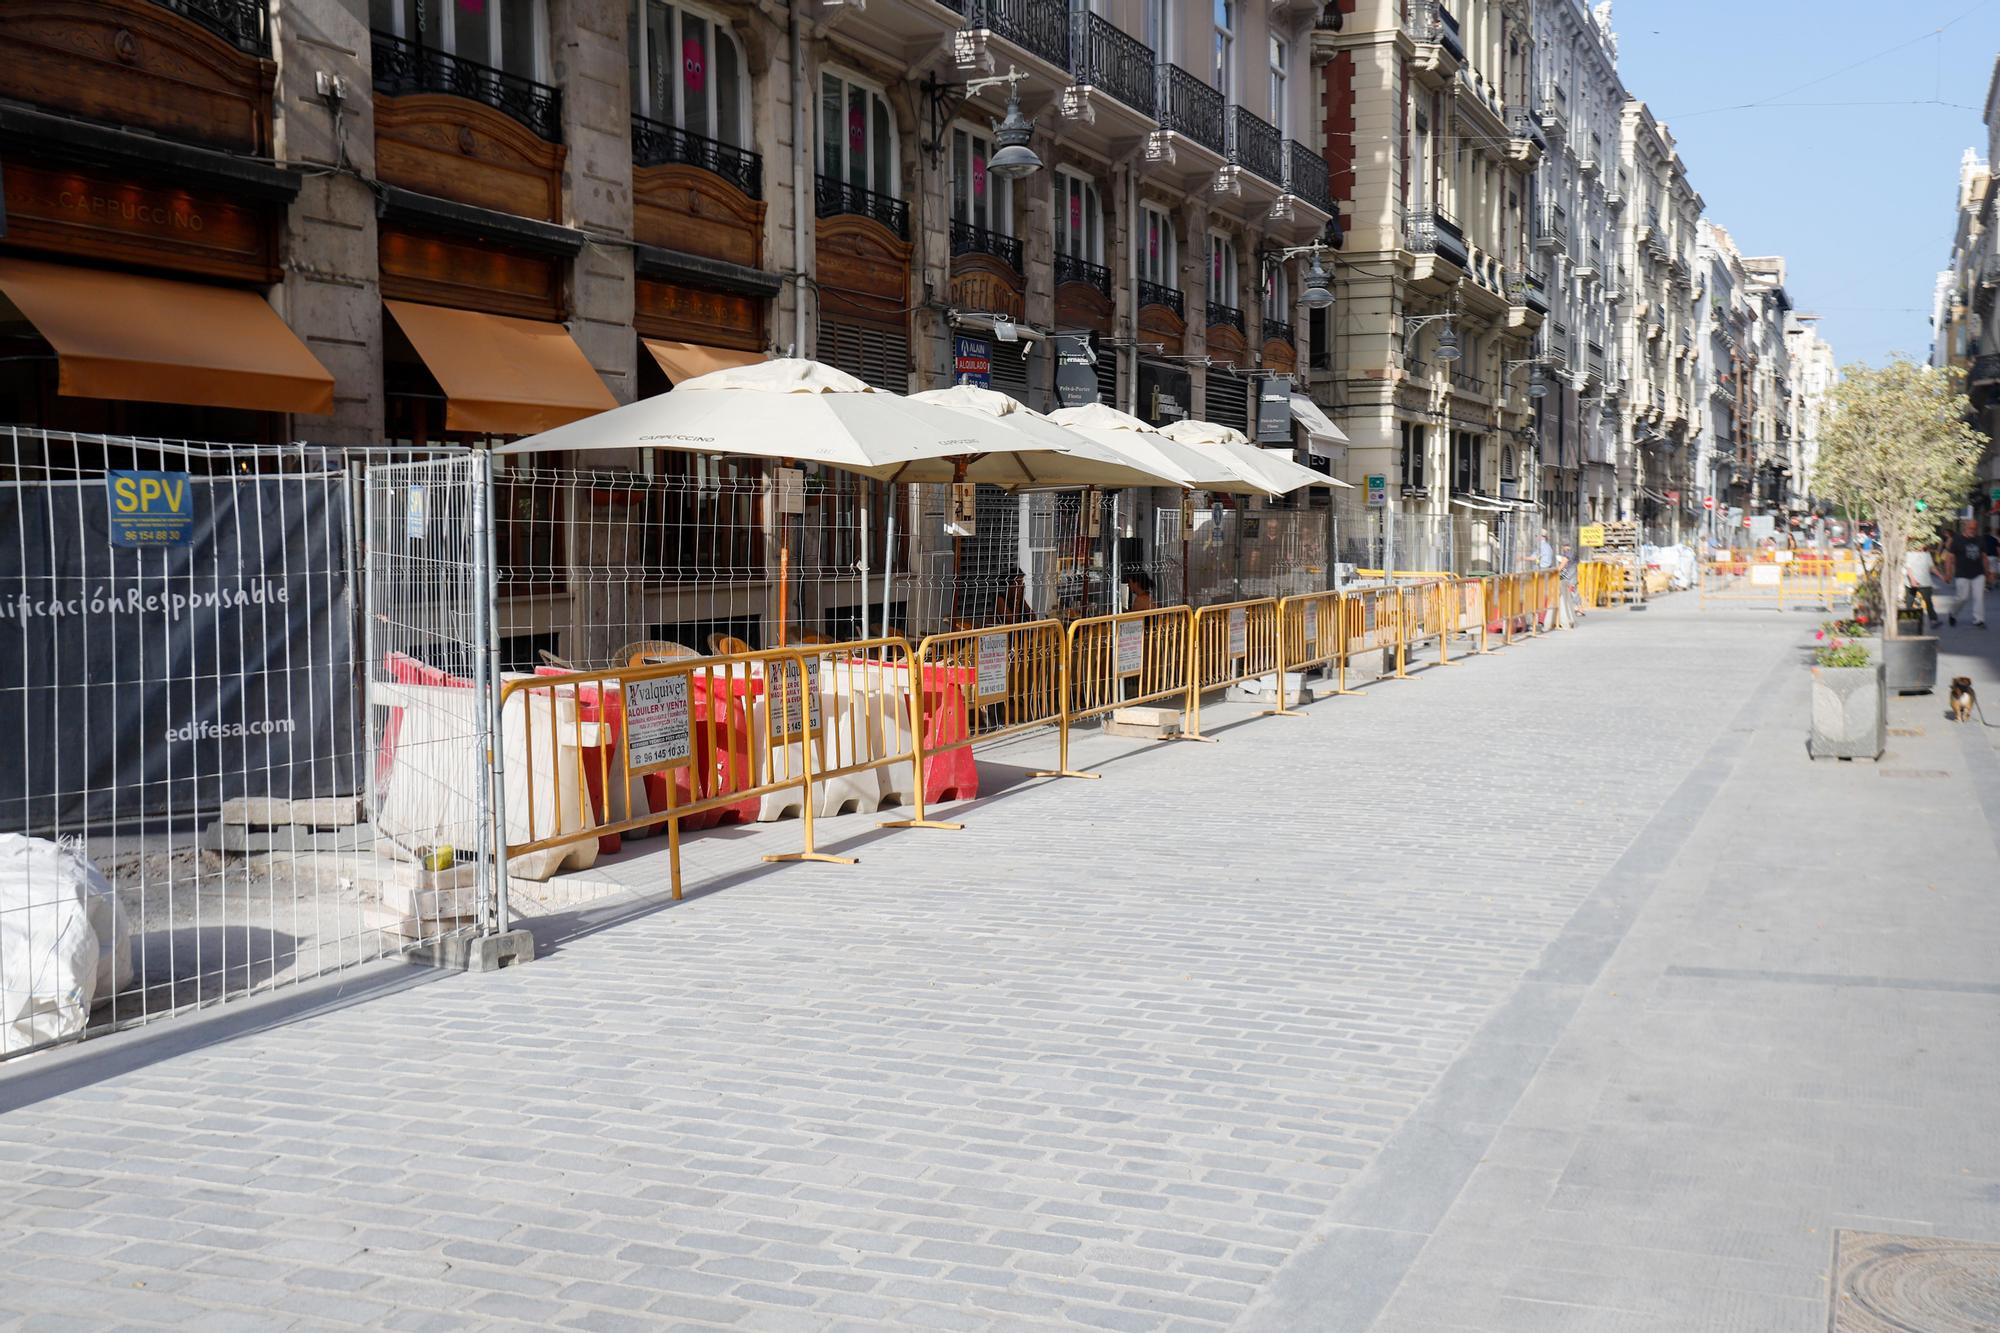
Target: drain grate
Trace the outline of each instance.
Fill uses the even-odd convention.
[[[2000,1244],[1843,1230],[1836,1233],[1835,1280],[1829,1333],[1989,1333],[2000,1326]]]
[[[1879,775],[1885,778],[1926,779],[1948,779],[1951,772],[1944,770],[1897,769],[1878,769]]]

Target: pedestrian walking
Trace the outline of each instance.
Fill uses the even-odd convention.
[[[1930,627],[1935,628],[1939,620],[1933,598],[1934,564],[1932,553],[1929,547],[1913,544],[1906,552],[1904,563],[1904,580],[1905,592],[1903,603],[1906,608],[1921,607],[1928,615]]]
[[[1955,595],[1948,622],[1956,626],[1959,612],[1970,606],[1974,627],[1985,628],[1984,603],[1988,569],[1986,545],[1981,538],[1976,520],[1966,519],[1961,522],[1959,532],[1947,548],[1947,561]]]

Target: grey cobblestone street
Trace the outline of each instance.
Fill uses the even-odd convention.
[[[996,753],[963,833],[877,832],[871,820],[828,820],[821,841],[861,864],[753,866],[755,852],[795,846],[794,826],[691,842],[688,901],[622,900],[540,919],[535,963],[480,977],[377,968],[302,1003],[168,1023],[0,1071],[0,1319],[35,1327],[472,1327],[860,1329],[1825,1329],[1829,1240],[1834,1227],[2000,1238],[2000,1151],[1991,1132],[1999,768],[1985,730],[1946,724],[1940,699],[1898,700],[1883,764],[1810,765],[1802,753],[1808,615],[1700,613],[1684,597],[1316,706],[1300,721],[1215,709],[1221,744],[1148,747],[1092,738],[1076,748],[1101,783],[1008,781],[1054,757],[1041,742]]]

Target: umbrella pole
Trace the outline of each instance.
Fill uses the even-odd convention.
[[[1183,581],[1183,604],[1192,607],[1194,603],[1192,593],[1190,550],[1191,506],[1193,502],[1193,491],[1183,492],[1181,514],[1180,535]]]
[[[891,623],[890,615],[891,589],[893,584],[897,507],[897,501],[892,489],[886,532],[884,582],[881,617],[880,622],[885,635],[889,634]]]
[[[953,565],[950,622],[955,630],[960,617],[962,588],[963,526],[954,521],[953,554]],[[955,503],[957,488],[963,481],[967,468],[966,459],[962,456],[953,460],[953,492],[952,503]]]
[[[865,641],[870,638],[870,591],[869,587],[870,555],[869,547],[870,525],[869,521],[873,493],[864,504],[860,516],[860,556],[859,567],[861,587],[860,603],[861,609],[860,638]]]

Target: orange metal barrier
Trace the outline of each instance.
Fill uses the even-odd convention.
[[[1184,605],[1078,619],[1068,627],[1066,710],[1062,731],[1062,770],[1069,771],[1067,748],[1069,725],[1077,720],[1111,713],[1119,708],[1173,700],[1184,712],[1193,657],[1193,612]]]
[[[1452,616],[1450,601],[1452,590],[1449,580],[1438,579],[1417,583],[1396,585],[1401,638],[1398,676],[1404,676],[1403,663],[1409,648],[1430,641],[1438,643],[1439,665],[1449,665],[1448,639]]]
[[[1353,693],[1344,689],[1345,651],[1341,630],[1345,592],[1324,591],[1287,597],[1278,602],[1279,650],[1277,677],[1277,706],[1268,712],[1273,715],[1299,716],[1289,705],[1288,677],[1290,672],[1337,666],[1342,682],[1339,693]]]
[[[1836,601],[1851,596],[1857,574],[1829,559],[1799,560],[1790,552],[1780,552],[1776,558],[1701,562],[1698,573],[1698,605],[1705,607],[1711,602],[1768,604],[1781,611],[1789,605],[1832,608]]]
[[[1193,654],[1187,682],[1187,739],[1206,740],[1199,731],[1202,694],[1277,672],[1280,663],[1278,601],[1266,598],[1204,606],[1193,612]]]
[[[1340,639],[1342,649],[1338,690],[1346,693],[1346,665],[1355,654],[1376,649],[1396,651],[1397,676],[1404,675],[1405,658],[1398,591],[1393,586],[1361,589],[1350,589],[1342,593]]]
[[[1451,634],[1477,635],[1479,643],[1476,652],[1483,653],[1490,651],[1488,641],[1487,601],[1488,588],[1485,581],[1477,578],[1454,578],[1451,591],[1452,613]]]

